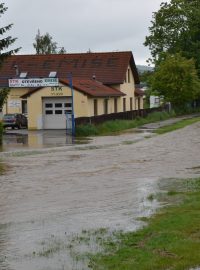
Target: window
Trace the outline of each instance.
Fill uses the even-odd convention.
[[[53,104],[51,103],[46,103],[45,106],[45,108],[52,108],[53,106]]]
[[[55,71],[51,71],[49,74],[49,78],[55,78],[57,76],[57,72]]]
[[[130,101],[130,111],[134,110],[133,109],[133,98],[131,96]]]
[[[123,98],[123,110],[125,113],[126,109],[126,98]]]
[[[128,83],[130,83],[130,69],[128,69],[127,73],[128,79]]]
[[[22,108],[22,114],[27,114],[27,100],[22,100],[22,104],[21,102],[22,106],[21,104]]]
[[[55,108],[62,108],[62,103],[55,103]]]
[[[104,99],[104,114],[108,114],[108,99]]]
[[[46,110],[45,113],[47,115],[49,115],[53,114],[53,111],[51,110]]]
[[[62,114],[63,111],[61,110],[55,110],[55,114]]]
[[[138,98],[138,110],[140,110],[140,98]]]
[[[73,105],[70,103],[65,103],[64,106],[67,107],[71,107]]]
[[[127,74],[125,74],[125,78],[124,83],[128,82],[127,81]]]
[[[114,101],[114,113],[117,113],[118,110],[117,105],[117,98],[115,98]]]
[[[97,99],[94,99],[94,116],[98,115],[98,104]]]
[[[66,115],[67,112],[69,114],[70,113],[71,115],[72,111],[73,110],[66,110],[64,111]]]

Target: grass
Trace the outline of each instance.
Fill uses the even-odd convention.
[[[200,117],[194,117],[196,118],[185,119],[171,125],[159,128],[154,132],[158,134],[163,134],[169,132],[182,128],[186,127],[187,126],[200,121]]]
[[[79,137],[93,136],[102,135],[106,135],[120,132],[124,130],[135,128],[142,125],[149,123],[168,119],[172,117],[173,116],[175,116],[173,112],[169,114],[170,113],[162,112],[157,112],[149,114],[146,118],[141,118],[139,117],[133,120],[119,120],[107,121],[101,124],[97,125],[89,124],[85,125],[81,125],[77,127],[76,128],[76,136]]]
[[[110,239],[104,242],[104,252],[95,255],[91,255],[89,266],[95,270],[102,269],[106,270],[110,269],[121,270],[162,270],[166,269],[175,270],[180,270],[189,269],[200,265],[200,182],[200,178],[197,179],[183,180],[181,187],[174,191],[170,190],[165,193],[166,199],[170,201],[170,198],[178,197],[178,200],[173,200],[173,205],[163,208],[153,216],[146,219],[148,225],[135,232],[121,233],[123,232],[117,233],[114,240]]]

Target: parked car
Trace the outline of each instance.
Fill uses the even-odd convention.
[[[27,117],[22,114],[14,113],[16,114],[5,114],[3,117],[2,121],[3,125],[6,129],[6,127],[11,127],[12,129],[17,128],[19,129],[23,127],[26,128],[27,128]]]

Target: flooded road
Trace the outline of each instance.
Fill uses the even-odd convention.
[[[147,133],[128,133],[118,136],[109,136],[96,138],[88,145],[75,145],[40,149],[36,151],[31,150],[1,153],[0,156],[8,167],[7,172],[0,176],[0,270],[67,270],[88,269],[79,263],[75,256],[70,256],[71,249],[70,240],[74,236],[78,235],[87,230],[97,230],[101,228],[131,230],[137,228],[140,224],[136,217],[149,215],[158,204],[154,201],[147,200],[148,195],[154,193],[159,189],[158,183],[169,178],[195,177],[200,175],[200,122],[182,129],[163,135],[150,137]]]
[[[71,135],[67,134],[66,135],[66,130],[47,130],[29,131],[25,129],[16,130],[8,129],[7,129],[5,134],[3,136],[3,141],[2,145],[0,149],[1,152],[11,151],[19,149],[23,150],[28,149],[35,149],[39,148],[39,149],[43,148],[61,146],[70,145],[75,143]]]

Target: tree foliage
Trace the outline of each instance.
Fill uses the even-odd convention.
[[[9,24],[9,25],[1,27],[0,30],[0,35],[2,36],[0,40],[0,66],[1,66],[4,60],[9,56],[13,54],[18,52],[20,49],[20,48],[9,50],[8,49],[16,40],[16,38],[12,38],[11,36],[6,36],[5,38],[6,33],[11,29],[13,24]],[[5,101],[8,95],[9,91],[9,89],[5,88],[1,89],[0,90],[0,108],[2,108]],[[4,3],[0,3],[0,16],[2,16],[7,9],[7,7],[5,7]]]
[[[173,103],[171,104],[178,108],[184,107],[187,102],[192,101],[200,96],[200,83],[195,66],[194,60],[190,59],[189,60],[183,57],[179,54],[173,55],[167,55],[166,59],[159,64],[151,78],[150,83],[151,88],[156,94],[160,96],[164,96],[164,100]]]
[[[2,108],[8,96],[9,92],[9,88],[0,88],[0,108]]]
[[[58,48],[57,46],[57,42],[53,42],[53,38],[51,37],[49,33],[47,33],[43,35],[40,34],[40,30],[38,30],[38,34],[37,32],[35,39],[35,43],[33,43],[33,47],[35,48],[36,52],[36,54],[62,54],[66,53],[66,51],[64,47]]]
[[[9,24],[9,25],[1,27],[0,30],[0,35],[2,36],[0,40],[0,66],[6,58],[11,55],[18,52],[20,48],[9,50],[7,50],[9,46],[11,46],[16,40],[16,38],[12,38],[11,36],[7,36],[5,37],[6,32],[10,30],[12,28],[13,24]],[[5,7],[4,3],[0,3],[0,17],[4,14],[7,9],[7,7]]]
[[[152,57],[152,62],[160,61],[164,53],[169,53],[173,54],[181,52],[183,56],[189,59],[194,58],[196,62],[195,63],[197,68],[200,68],[200,0],[171,0],[169,3],[165,2],[162,3],[158,12],[153,13],[153,18],[151,22],[152,25],[149,27],[150,35],[146,37],[144,45],[149,47]]]

